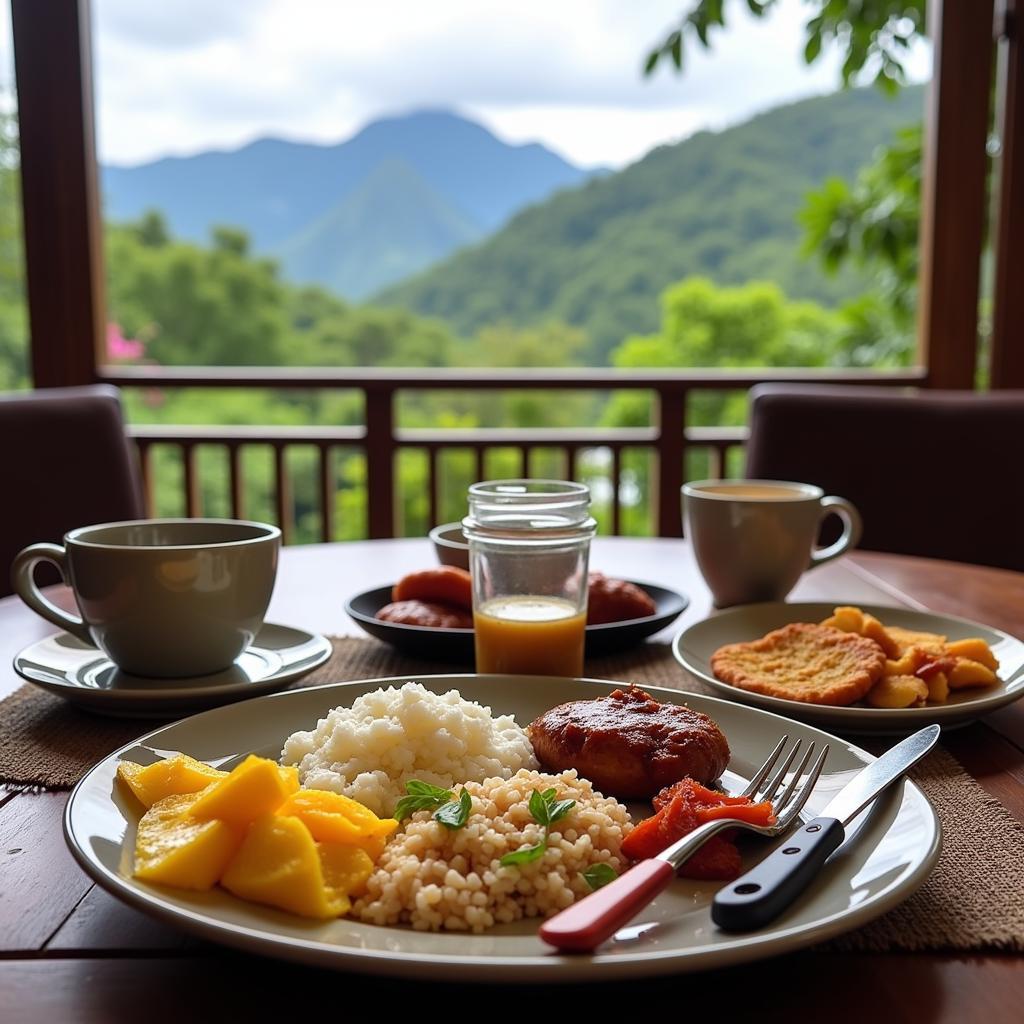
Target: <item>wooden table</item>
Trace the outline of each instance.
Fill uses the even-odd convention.
[[[406,1006],[415,995],[431,1000],[443,1011],[480,1012],[471,1002],[497,993],[336,974],[240,954],[194,940],[123,905],[90,882],[65,849],[60,820],[67,793],[0,794],[0,1022],[149,1021],[251,1017],[255,1021],[308,1012],[347,1013],[349,996],[380,997],[382,1013]],[[844,955],[806,952],[731,969],[643,983],[644,998],[672,995],[681,1014],[707,1001],[727,999],[725,1019],[864,1021],[882,1013],[887,1020],[1018,1021],[1024,1017],[1024,957],[1008,955],[966,957],[931,954]],[[1024,574],[880,554],[859,553],[806,574],[793,598],[911,605],[983,621],[1024,636]],[[433,555],[426,541],[410,540],[311,546],[285,549],[269,619],[334,634],[359,634],[341,609],[350,593],[387,583],[411,568],[432,564]],[[1024,706],[1023,702],[945,737],[946,746],[981,784],[1024,822]],[[711,603],[684,541],[605,539],[596,541],[591,564],[597,569],[682,589],[692,597],[683,625],[707,615]],[[522,986],[501,995],[523,1001],[519,1012],[549,1014],[570,1005],[575,1016],[590,1003],[607,1011],[610,998],[637,994],[636,987],[575,986],[570,990]],[[0,600],[0,696],[21,684],[9,666],[16,650],[54,630],[13,598]]]

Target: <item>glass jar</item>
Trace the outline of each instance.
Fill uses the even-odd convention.
[[[462,521],[470,552],[477,673],[541,674],[573,677],[582,675],[586,624],[589,547],[597,525],[590,514],[590,492],[584,484],[546,480],[507,480],[476,483],[469,488],[469,515]]]

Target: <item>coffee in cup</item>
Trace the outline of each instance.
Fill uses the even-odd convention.
[[[682,491],[685,531],[716,607],[785,599],[805,570],[833,559],[857,544],[861,534],[861,519],[855,507],[844,498],[824,494],[818,486],[795,482],[767,480],[706,480],[684,484]],[[843,533],[836,542],[824,548],[815,547],[821,520],[835,512],[843,522]]]
[[[168,678],[208,675],[226,669],[252,642],[262,623],[273,592],[281,534],[277,527],[256,522],[208,519],[153,519],[94,525],[73,530],[64,536],[63,546],[47,543],[33,544],[19,553],[12,564],[12,589],[37,613],[78,638],[103,650],[121,670],[135,675]],[[53,562],[73,591],[81,616],[72,616],[49,601],[34,583],[33,570],[40,561]]]

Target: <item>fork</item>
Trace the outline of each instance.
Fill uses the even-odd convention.
[[[609,938],[666,888],[684,863],[707,839],[726,829],[743,828],[766,837],[774,837],[783,833],[797,820],[821,773],[829,748],[826,744],[804,776],[816,748],[811,742],[780,796],[775,797],[802,745],[799,739],[768,782],[762,787],[789,741],[786,734],[779,741],[765,762],[755,773],[741,795],[758,801],[772,801],[776,824],[769,826],[759,826],[734,818],[720,818],[704,823],[654,857],[641,861],[616,879],[544,922],[539,931],[541,939],[560,950],[579,952],[592,950]]]

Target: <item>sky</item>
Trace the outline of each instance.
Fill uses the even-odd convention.
[[[98,149],[104,163],[133,164],[172,154],[184,155],[212,148],[231,149],[264,135],[327,143],[339,142],[376,117],[423,108],[449,108],[480,121],[507,142],[541,142],[577,164],[620,167],[659,144],[675,141],[701,128],[720,128],[787,101],[837,88],[839,59],[831,52],[809,70],[802,62],[803,24],[811,9],[799,0],[786,0],[766,19],[752,19],[739,0],[727,4],[732,22],[707,55],[691,48],[692,61],[682,77],[663,67],[649,80],[640,75],[643,56],[671,30],[689,0],[361,0],[93,0]],[[929,77],[930,49],[921,43],[909,64],[914,81]],[[8,26],[0,53],[0,76],[11,81]]]

